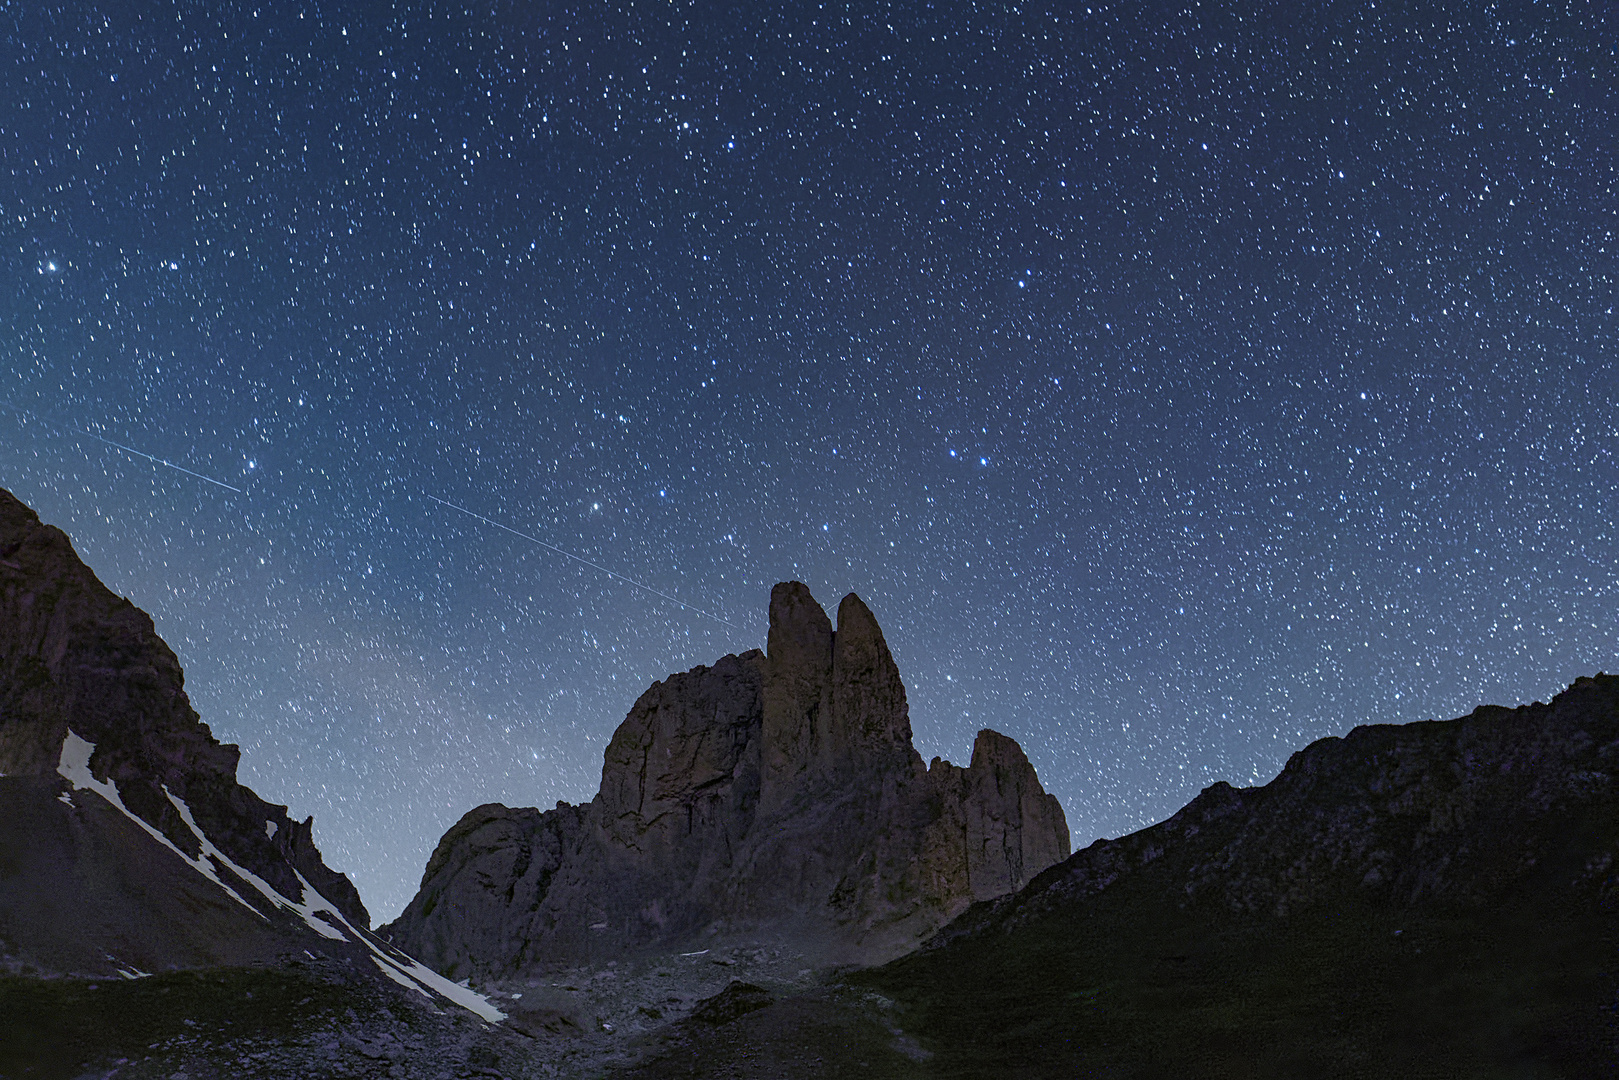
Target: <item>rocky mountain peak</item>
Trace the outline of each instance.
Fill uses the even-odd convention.
[[[310,824],[294,825],[284,808],[266,803],[236,781],[239,748],[218,742],[190,704],[178,658],[157,634],[150,616],[106,588],[79,558],[67,536],[9,493],[0,489],[0,775],[41,777],[55,784],[68,733],[95,747],[87,766],[95,779],[114,783],[126,808],[190,856],[198,854],[198,842],[179,805],[184,805],[204,834],[283,893],[300,895],[299,873],[331,899],[351,922],[365,927],[370,919],[351,881],[326,867],[310,836]]]
[[[782,674],[799,674],[812,680],[820,680],[831,669],[834,633],[830,620],[804,583],[794,581],[777,584],[771,591],[767,651],[773,670]]]
[[[210,772],[233,772],[236,762],[235,747],[220,747],[190,707],[177,658],[157,636],[149,616],[104,587],[77,557],[68,538],[7,492],[0,492],[0,663],[3,667],[4,723],[0,723],[0,774],[53,772],[69,726],[98,744],[97,766],[103,771],[147,770],[178,782],[177,768],[187,763]],[[139,716],[137,725],[108,725],[112,716]]]
[[[831,683],[836,732],[834,739],[846,744],[849,756],[879,758],[908,765],[913,756],[906,691],[880,628],[867,605],[852,592],[839,603],[838,631],[834,644]]]
[[[767,813],[779,810],[803,788],[803,779],[813,771],[831,714],[830,685],[835,635],[830,620],[804,584],[795,581],[777,584],[770,593],[768,651],[761,694],[761,806]]]
[[[1013,740],[982,732],[969,770],[938,761],[928,770],[912,746],[905,689],[878,623],[867,605],[852,593],[839,605],[837,630],[803,583],[786,582],[771,590],[768,653],[749,651],[657,682],[635,703],[606,750],[601,791],[590,804],[547,811],[480,806],[449,831],[430,860],[418,895],[386,933],[449,975],[508,972],[538,963],[707,943],[742,933],[790,938],[827,956],[866,960],[907,948],[974,900],[999,896],[1068,854],[1069,836],[1063,814]]]
[[[327,867],[314,843],[310,818],[299,823],[237,781],[238,747],[219,743],[191,706],[177,657],[157,635],[151,617],[105,587],[77,557],[69,540],[9,493],[0,489],[0,969],[135,979],[168,969],[329,960],[389,987],[454,1001],[490,1020],[501,1015],[485,1001],[369,935],[369,917],[349,879]]]

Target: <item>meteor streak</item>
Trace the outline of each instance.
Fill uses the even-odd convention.
[[[108,446],[239,494],[244,493],[242,489],[163,459],[103,437],[92,432],[72,425],[63,425],[53,424],[32,413],[5,402],[0,402],[0,406],[20,415],[34,420],[48,427],[56,427],[60,430],[71,431],[96,440]]]
[[[537,537],[513,528],[466,508],[424,492],[420,492],[425,498],[494,527],[534,543],[552,552],[585,565],[600,572],[676,605],[681,608],[704,616],[736,629],[735,625],[716,614],[686,603],[644,584],[542,540]]]
[[[735,629],[736,625],[710,611],[682,601],[670,595],[545,541],[536,536],[511,527],[467,508],[421,491],[428,500],[475,519],[483,523],[534,543],[551,552],[584,565],[609,577],[673,604],[684,610],[703,616]],[[90,438],[120,451],[238,494],[245,494],[243,489],[110,439],[75,425],[54,423],[0,399],[0,407],[63,433],[71,432]]]

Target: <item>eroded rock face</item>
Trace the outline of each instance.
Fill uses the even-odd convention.
[[[1044,792],[1031,765],[1016,741],[988,729],[978,734],[968,770],[935,759],[927,778],[939,791],[940,817],[932,828],[950,837],[939,845],[942,852],[955,850],[955,834],[965,837],[959,848],[962,858],[957,869],[963,887],[975,901],[989,900],[1016,891],[1042,870],[1069,856],[1065,818],[1055,797]]]
[[[1165,821],[1119,839],[1098,841],[1043,874],[1028,889],[975,908],[933,939],[938,948],[973,937],[1004,936],[1039,920],[1097,910],[1131,882],[1151,881],[1158,894],[1244,918],[1275,918],[1348,901],[1415,908],[1434,903],[1459,910],[1546,888],[1548,880],[1568,893],[1568,903],[1597,901],[1609,911],[1619,896],[1616,856],[1619,848],[1619,676],[1581,677],[1551,701],[1510,709],[1487,705],[1458,720],[1358,726],[1343,737],[1327,737],[1292,755],[1278,777],[1262,787],[1238,788],[1218,781]]]
[[[59,771],[69,732],[95,747],[87,766],[95,780],[113,782],[125,807],[192,859],[202,847],[175,800],[186,806],[203,835],[229,858],[293,899],[304,895],[300,874],[358,927],[370,920],[351,881],[325,865],[311,838],[311,821],[290,821],[285,807],[268,804],[235,780],[239,749],[219,743],[189,704],[178,659],[156,633],[150,616],[108,590],[78,558],[67,537],[10,494],[0,489],[0,785],[5,785],[10,831],[0,840],[30,853],[44,882],[99,845],[146,844],[142,830],[84,792],[76,803]],[[98,889],[107,911],[136,902],[120,895],[111,882],[142,873],[144,857],[129,849],[126,873],[113,855],[83,863],[73,902],[90,911]],[[24,878],[12,874],[1,897],[0,931],[16,939],[35,933],[19,929],[31,903]],[[158,954],[184,962],[208,960],[211,954],[190,953],[178,930],[177,945]],[[199,877],[200,894],[231,908],[229,896]],[[46,836],[60,832],[62,850],[43,862]],[[63,940],[93,937],[91,926],[65,927]],[[201,921],[201,900],[175,906]],[[150,883],[128,887],[137,892],[174,892]],[[253,925],[258,917],[243,908],[237,913]],[[20,824],[25,817],[38,827],[32,834]]]
[[[904,950],[974,901],[1003,895],[1069,854],[1069,835],[1062,811],[1013,739],[981,731],[968,769],[937,760],[927,768],[912,746],[905,690],[875,617],[853,593],[840,603],[837,631],[802,583],[777,584],[771,596],[768,654],[753,651],[655,683],[637,702],[606,750],[601,791],[591,803],[546,812],[480,806],[448,832],[427,866],[420,891],[397,921],[383,929],[396,943],[453,976],[510,972],[530,965],[706,942],[724,934],[773,933],[817,946],[830,956],[871,960]]]

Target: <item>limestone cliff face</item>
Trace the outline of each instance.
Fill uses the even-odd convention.
[[[1216,782],[1166,821],[1116,840],[1099,840],[1043,874],[1028,889],[974,908],[933,939],[939,948],[966,939],[1052,932],[1050,921],[1116,908],[1115,895],[1140,898],[1142,887],[1182,908],[1198,904],[1226,919],[1264,919],[1348,904],[1387,904],[1406,910],[1432,905],[1448,914],[1500,904],[1596,905],[1611,913],[1619,895],[1619,676],[1581,677],[1551,701],[1509,709],[1487,705],[1456,720],[1356,727],[1344,737],[1327,737],[1294,754],[1279,775],[1263,787],[1239,788]]]
[[[1016,891],[1042,870],[1068,857],[1067,829],[1063,812],[1056,798],[1042,790],[1032,766],[1016,742],[991,730],[979,732],[968,770],[935,759],[927,778],[936,791],[940,814],[929,830],[930,864],[949,868],[951,858],[960,858],[954,869],[974,901],[988,900]]]
[[[67,537],[10,494],[0,489],[0,776],[13,780],[40,778],[55,786],[68,732],[95,746],[88,768],[98,780],[114,782],[127,808],[191,857],[199,855],[199,842],[169,794],[183,801],[203,833],[232,859],[289,896],[301,896],[300,873],[359,927],[370,920],[351,881],[326,867],[311,838],[311,821],[292,822],[284,807],[268,804],[236,781],[239,748],[220,744],[190,705],[177,657],[157,635],[149,615],[107,589],[78,558]]]
[[[974,901],[1003,895],[1069,854],[1069,835],[1060,805],[1045,792],[1016,742],[990,731],[980,733],[969,769],[936,760],[927,768],[913,748],[904,687],[876,619],[852,593],[840,604],[837,631],[804,585],[777,585],[771,597],[768,651],[731,656],[656,684],[637,701],[606,750],[600,794],[589,804],[546,811],[479,806],[446,834],[429,862],[418,895],[385,933],[412,953],[452,975],[507,972],[537,963],[699,943],[728,934],[775,933],[847,958],[869,959],[901,952]]]

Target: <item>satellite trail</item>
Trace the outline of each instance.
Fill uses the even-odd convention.
[[[549,551],[582,564],[608,576],[696,614],[703,616],[735,629],[736,625],[708,610],[689,604],[649,586],[540,539],[459,505],[423,492],[425,498],[489,525],[536,544]],[[8,402],[0,401],[0,407],[47,427],[88,437],[120,451],[238,494],[246,493],[242,489],[73,425],[56,424]]]
[[[242,489],[163,459],[103,437],[85,429],[70,425],[59,425],[43,419],[35,414],[17,407],[7,402],[0,402],[1,406],[19,415],[36,421],[47,427],[53,427],[60,431],[70,431],[96,440],[108,446],[151,462],[239,494],[244,493]]]
[[[735,629],[736,625],[711,612],[684,602],[644,584],[542,540],[532,535],[513,528],[466,508],[424,492],[420,492],[425,498],[499,529],[534,543],[552,552],[575,561],[676,605],[683,609],[702,615]]]

